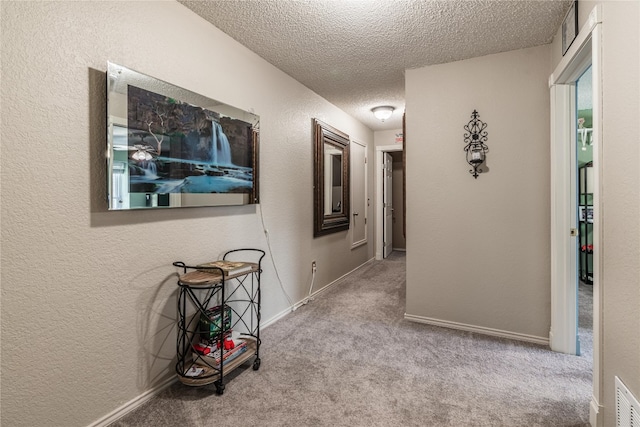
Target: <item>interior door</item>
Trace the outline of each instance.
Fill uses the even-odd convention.
[[[551,277],[552,291],[551,302],[552,314],[551,319],[550,346],[552,350],[569,354],[578,354],[578,343],[577,302],[578,275],[577,240],[578,231],[577,226],[578,211],[577,213],[576,124],[575,85],[557,84],[550,88],[552,121],[551,169],[551,186],[552,190],[551,205]]]
[[[384,168],[383,187],[383,197],[384,201],[383,206],[383,215],[384,219],[383,224],[383,233],[384,237],[383,248],[383,258],[387,258],[391,254],[393,245],[393,221],[392,184],[393,160],[391,154],[385,152],[384,157],[383,170]]]
[[[367,243],[367,193],[366,146],[356,141],[351,141],[350,147],[351,151],[351,198],[352,220],[351,224],[352,230],[352,249]]]

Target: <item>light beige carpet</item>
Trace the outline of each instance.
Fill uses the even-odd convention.
[[[419,324],[404,320],[405,263],[403,254],[394,253],[388,260],[370,263],[317,297],[314,301],[263,330],[262,363],[259,372],[247,368],[229,381],[223,396],[216,396],[214,387],[192,388],[176,383],[144,405],[112,425],[118,426],[394,426],[551,426],[555,427],[588,426],[588,410],[591,393],[591,362],[590,358],[554,353],[541,346]]]

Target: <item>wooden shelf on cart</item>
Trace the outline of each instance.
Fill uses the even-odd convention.
[[[191,286],[211,286],[222,282],[222,277],[219,270],[213,270],[210,272],[199,270],[194,270],[179,276],[180,283]],[[225,281],[234,278],[243,276],[252,273],[257,272],[259,267],[257,263],[253,263],[245,262],[244,264],[251,266],[251,270],[235,274],[224,274]]]
[[[185,365],[186,370],[190,369],[194,365],[204,369],[204,372],[198,377],[187,377],[180,375],[178,375],[179,380],[184,384],[190,386],[201,386],[211,384],[218,380],[220,376],[218,370],[203,364],[194,362]],[[257,345],[255,340],[247,340],[247,349],[245,352],[229,362],[223,365],[224,372],[225,376],[248,360],[256,355]]]

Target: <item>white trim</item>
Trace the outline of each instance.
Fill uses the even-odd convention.
[[[352,242],[351,249],[351,250],[355,249],[361,246],[366,244],[367,243],[367,239],[365,236],[365,239],[360,241],[361,242],[353,243]],[[366,232],[365,233],[366,235]]]
[[[590,45],[592,37],[592,33],[596,26],[602,22],[602,14],[601,5],[597,5],[591,12],[587,21],[580,30],[571,46],[557,66],[549,79],[549,87],[554,84],[574,82],[582,74],[577,69],[586,69],[585,62],[591,62],[591,53]]]
[[[292,306],[290,306],[273,316],[269,319],[261,323],[261,330],[270,326],[286,316],[299,307],[303,305],[303,301],[307,299],[306,296],[305,298]]]
[[[158,385],[148,390],[131,400],[127,402],[113,411],[89,425],[88,427],[105,427],[116,421],[145,403],[178,380],[176,375],[172,375]]]
[[[602,410],[603,406],[599,404],[595,396],[592,397],[590,404],[590,409],[589,422],[592,427],[603,427],[603,418],[601,408]]]
[[[594,246],[593,255],[593,384],[593,394],[596,403],[604,398],[602,350],[603,346],[602,333],[602,308],[603,294],[602,290],[603,266],[603,253],[602,249],[603,235],[602,225],[604,218],[602,184],[603,170],[602,156],[604,144],[602,129],[603,129],[602,102],[603,98],[602,87],[602,25],[596,25],[593,29],[591,35],[592,52],[593,100],[593,156],[594,188],[593,203],[594,207],[593,242]],[[592,426],[603,426],[603,411],[597,409],[591,416],[595,417],[594,421],[590,418]]]
[[[592,32],[593,117],[593,152],[594,188],[593,202],[594,208],[593,239],[594,244],[593,259],[593,394],[597,398],[596,402],[604,399],[602,348],[604,348],[602,330],[603,276],[603,252],[602,244],[604,235],[602,226],[604,218],[602,182],[603,172],[603,151],[604,147],[603,130],[603,113],[602,104],[603,100],[602,79],[602,25],[597,25]],[[598,418],[593,426],[603,426],[603,410],[596,413]]]
[[[592,68],[593,88],[593,144],[594,198],[594,225],[593,236],[594,240],[593,301],[593,398],[590,408],[590,422],[592,426],[599,427],[603,425],[603,412],[598,402],[602,398],[604,393],[602,369],[602,293],[603,261],[602,245],[603,237],[602,224],[604,217],[604,212],[602,208],[602,155],[603,151],[602,114],[602,25],[602,6],[598,5],[591,11],[587,23],[583,26],[574,43],[565,56],[560,62],[549,79],[549,85],[573,85],[578,76],[591,64]],[[562,294],[563,288],[551,285],[552,299]],[[558,318],[558,313],[553,313],[556,308],[552,304],[552,328],[559,330],[559,325],[555,325],[554,320]],[[552,130],[552,147],[554,135]],[[554,116],[552,116],[552,126],[554,122]],[[551,165],[552,170],[557,166]],[[556,339],[555,334],[550,335]]]
[[[360,269],[366,265],[374,261],[374,258],[371,258],[347,273],[344,274],[332,282],[327,284],[307,297],[305,297],[293,305],[286,308],[269,319],[260,324],[260,329],[263,329],[272,325],[290,313],[295,311],[305,305],[315,297],[340,282],[344,278]]]
[[[403,151],[403,145],[399,144],[393,144],[395,145],[376,146],[376,159],[374,167],[376,184],[375,191],[375,211],[374,215],[375,221],[375,260],[382,260],[383,258],[382,254],[384,233],[383,226],[383,199],[382,195],[383,191],[383,169],[384,152],[392,152]]]
[[[355,242],[353,241],[355,233],[353,229],[351,235],[352,241],[351,248],[352,250],[367,243],[368,241],[368,209],[367,199],[368,195],[368,170],[367,145],[351,139],[351,142],[364,148],[364,195],[365,207],[363,215],[365,222],[364,233],[364,237],[362,240]],[[355,192],[352,186],[350,190],[350,195],[351,199],[350,203],[352,214],[356,208],[353,202]],[[354,161],[356,156],[350,155],[352,163]],[[351,166],[351,172],[355,169]],[[353,180],[350,180],[352,185]]]
[[[327,284],[307,297],[305,297],[293,305],[286,308],[269,319],[261,323],[260,324],[260,329],[266,328],[272,325],[290,313],[295,311],[306,304],[314,297],[327,290],[338,283],[347,276],[357,271],[368,264],[374,261],[374,258],[371,258],[347,273],[344,274],[332,282]]]
[[[397,251],[406,252],[406,248],[394,248],[396,247],[392,248],[393,251]]]
[[[437,319],[407,314],[405,312],[404,319],[415,322],[452,329],[472,332],[480,334],[498,337],[544,345],[548,345],[549,341],[547,338],[525,334],[518,333],[491,328]]]
[[[361,268],[374,261],[374,258],[372,258],[345,274],[338,278],[321,288],[317,290],[307,297],[304,298],[293,305],[288,307],[275,315],[269,319],[261,323],[261,329],[268,327],[292,312],[305,305],[312,299],[316,296],[327,290],[338,283],[343,279]]]
[[[340,282],[342,280],[353,273],[371,263],[375,260],[372,258],[350,271],[331,282],[326,285],[318,290],[312,293],[312,297],[316,296],[324,292]],[[306,298],[299,302],[295,306],[296,308],[300,307],[307,298]]]

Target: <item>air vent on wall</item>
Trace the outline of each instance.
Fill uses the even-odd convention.
[[[616,395],[616,427],[640,427],[640,404],[638,401],[617,376],[615,377]]]

